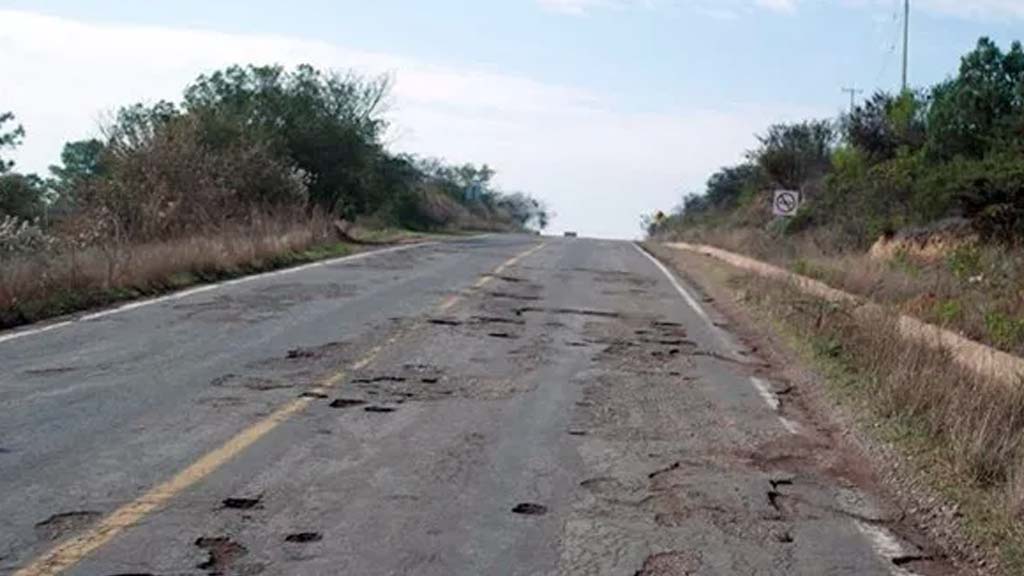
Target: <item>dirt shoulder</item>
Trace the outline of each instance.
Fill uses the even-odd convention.
[[[1017,537],[1009,518],[1002,514],[986,514],[980,510],[996,505],[1003,494],[977,486],[950,464],[921,430],[879,410],[880,399],[858,381],[866,375],[829,359],[828,347],[844,345],[821,338],[793,317],[816,316],[819,323],[833,312],[811,299],[787,293],[792,299],[781,305],[779,298],[769,301],[765,293],[787,287],[771,285],[723,262],[707,257],[650,243],[645,247],[668,264],[728,320],[728,328],[764,361],[775,379],[788,384],[781,395],[784,415],[815,436],[825,438],[837,452],[851,454],[846,463],[863,469],[849,471],[860,484],[898,511],[889,529],[956,566],[957,574],[1013,574],[1020,566],[1015,544],[1005,545]],[[828,466],[842,466],[839,461]]]

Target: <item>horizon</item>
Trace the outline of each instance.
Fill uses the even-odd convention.
[[[711,3],[695,1],[525,0],[471,8],[449,0],[427,7],[395,2],[374,6],[303,1],[289,5],[285,14],[269,3],[258,3],[264,10],[241,11],[234,2],[211,7],[190,0],[172,8],[127,6],[118,2],[0,2],[0,49],[14,83],[0,89],[1,110],[10,109],[27,131],[23,146],[12,154],[19,170],[45,174],[47,166],[57,163],[63,142],[96,136],[102,116],[133,102],[179,101],[187,84],[200,74],[233,64],[310,64],[325,68],[392,75],[395,81],[388,139],[393,150],[493,166],[501,188],[528,192],[545,201],[555,214],[550,231],[574,230],[597,238],[632,238],[640,235],[640,215],[673,208],[687,192],[700,191],[713,170],[738,161],[756,143],[755,134],[778,122],[834,117],[850,104],[842,86],[861,86],[861,98],[898,87],[899,55],[893,44],[899,1],[808,2],[760,0]],[[1006,47],[1024,15],[1024,1],[990,0],[964,6],[944,0],[915,3],[911,43],[911,84],[920,88],[954,74],[961,56],[983,35]],[[315,23],[300,14],[318,14]]]

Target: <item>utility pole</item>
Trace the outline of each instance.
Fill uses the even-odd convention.
[[[848,93],[850,97],[850,113],[853,114],[855,107],[855,99],[857,95],[865,91],[862,89],[858,89],[854,87],[844,87],[840,90],[844,93]]]
[[[903,48],[902,71],[902,92],[906,92],[908,89],[908,59],[909,37],[910,0],[904,0],[904,19]]]

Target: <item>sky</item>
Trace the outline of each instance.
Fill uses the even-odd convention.
[[[185,86],[199,74],[236,63],[299,65],[393,76],[388,143],[393,150],[463,162],[486,163],[497,170],[497,183],[506,190],[527,192],[543,200],[555,214],[551,231],[575,230],[590,236],[628,238],[640,236],[640,216],[677,205],[686,192],[701,191],[708,176],[721,166],[737,163],[756,142],[755,135],[773,123],[835,116],[850,103],[843,86],[871,91],[899,88],[902,0],[289,0],[150,0],[0,0],[0,112],[11,110],[26,130],[25,142],[13,155],[19,171],[44,173],[57,160],[64,142],[98,135],[100,125],[121,105],[179,99]],[[1024,0],[913,0],[911,21],[910,80],[914,86],[928,85],[954,74],[960,58],[984,34],[1005,46],[1024,35]]]

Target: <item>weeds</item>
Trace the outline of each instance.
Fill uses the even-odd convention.
[[[828,249],[829,241],[812,237],[771,239],[764,231],[734,230],[705,230],[689,239],[769,261],[802,275],[824,282],[832,287],[892,306],[901,312],[931,323],[939,324],[975,340],[1018,355],[1024,355],[1024,249],[1006,246],[970,244],[954,247],[945,257],[932,260],[917,258],[904,251],[898,251],[889,259],[876,258],[868,254],[835,252]],[[775,246],[776,250],[767,250],[765,246]]]
[[[315,218],[311,220],[263,220],[256,224],[223,229],[217,233],[159,242],[28,253],[6,258],[0,263],[0,327],[9,327],[116,301],[180,288],[198,283],[348,253],[352,247],[338,243],[326,220]]]
[[[1024,382],[1015,387],[988,380],[958,368],[946,352],[902,339],[891,315],[879,311],[869,316],[808,296],[785,283],[748,275],[734,280],[742,285],[749,301],[780,322],[791,332],[810,342],[810,353],[839,377],[830,379],[844,396],[852,398],[903,437],[905,447],[911,443],[937,460],[929,478],[946,489],[947,495],[959,502],[978,536],[990,546],[1001,550],[1008,563],[1016,562],[1024,548],[1024,532],[1019,521],[1024,517]],[[940,477],[939,470],[948,470],[946,477]]]

